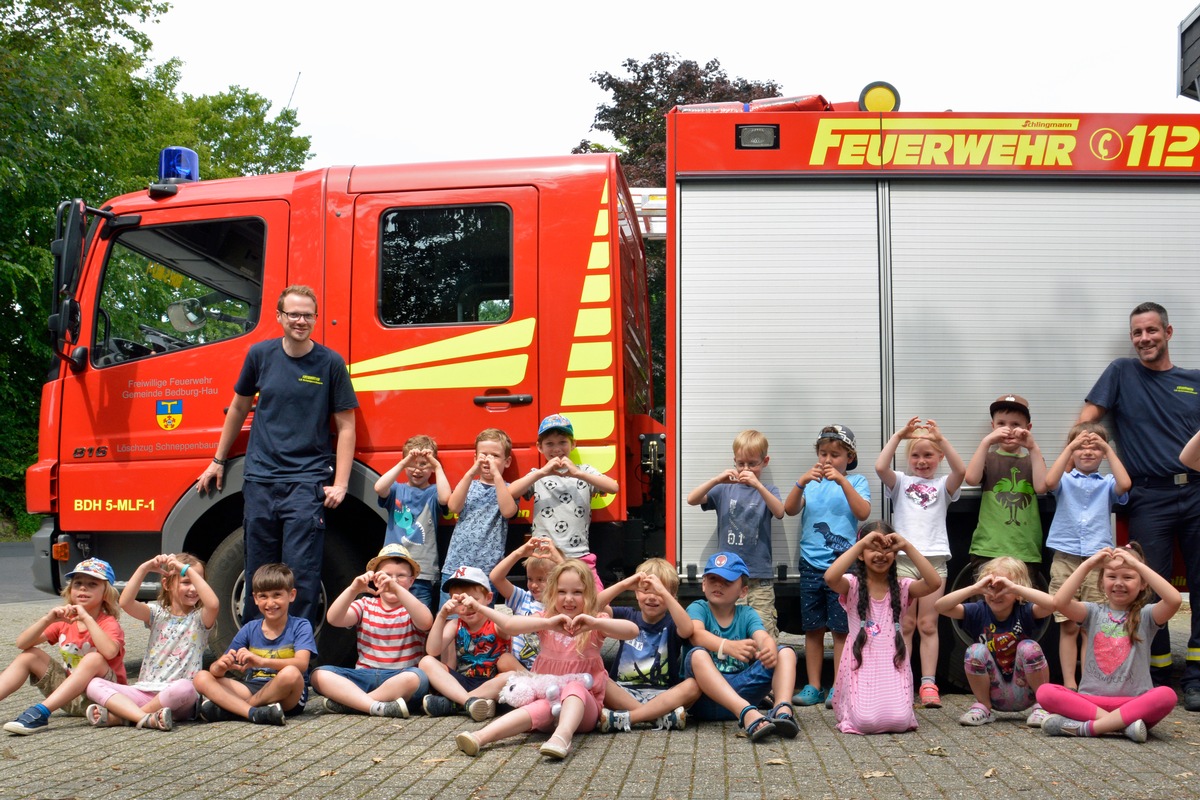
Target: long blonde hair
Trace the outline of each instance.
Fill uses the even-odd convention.
[[[580,581],[583,589],[584,605],[584,613],[595,616],[598,612],[596,587],[591,571],[587,564],[577,559],[568,559],[555,567],[548,577],[543,594],[544,615],[549,618],[561,613],[557,607],[557,585],[564,572],[573,572]],[[579,653],[583,652],[592,634],[591,630],[575,635],[576,649]]]
[[[100,580],[105,584],[104,593],[101,605],[103,612],[115,618],[119,618],[121,612],[119,604],[119,594],[114,586],[100,578],[95,579]],[[60,594],[67,606],[72,604],[70,594],[75,578],[72,578],[64,587]]]
[[[174,593],[178,585],[180,577],[179,573],[172,573],[167,575],[163,575],[157,597],[157,603],[169,612],[173,606]],[[202,573],[206,572],[206,566],[204,561],[189,553],[184,553],[174,556],[176,561],[188,565],[189,569],[199,569]],[[203,599],[198,599],[194,609],[203,609]]]

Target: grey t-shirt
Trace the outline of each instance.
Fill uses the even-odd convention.
[[[1087,647],[1079,689],[1079,693],[1104,696],[1135,697],[1153,688],[1150,673],[1150,642],[1162,626],[1155,623],[1152,614],[1155,604],[1148,604],[1142,608],[1137,632],[1140,641],[1133,643],[1126,629],[1124,612],[1115,612],[1106,604],[1087,603],[1087,615],[1081,624],[1087,635]]]

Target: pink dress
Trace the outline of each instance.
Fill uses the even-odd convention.
[[[898,670],[893,663],[895,652],[895,629],[890,596],[879,600],[870,597],[867,620],[859,619],[857,609],[857,594],[860,588],[857,576],[845,575],[850,584],[847,594],[839,596],[839,602],[846,611],[849,622],[849,631],[836,678],[833,704],[839,731],[857,734],[894,733],[917,729],[917,722],[913,709],[913,692],[912,671],[907,658]],[[857,669],[852,647],[859,629],[866,626],[868,635],[862,654],[862,664]],[[913,580],[902,577],[899,581],[901,596],[901,616],[909,605],[908,589]]]
[[[607,673],[601,657],[601,647],[606,637],[597,631],[593,631],[581,654],[576,647],[576,640],[558,631],[539,631],[540,649],[531,671],[540,674],[565,675],[575,673],[588,673],[592,675],[592,686],[590,690],[580,682],[571,682],[562,688],[560,702],[570,696],[579,697],[584,703],[585,709],[583,718],[577,731],[592,731],[597,724],[606,689]],[[540,699],[522,708],[530,714],[534,729],[548,732],[554,730],[556,725],[550,700]],[[607,614],[599,614],[597,618],[608,618]]]

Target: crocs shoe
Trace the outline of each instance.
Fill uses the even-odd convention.
[[[927,682],[921,684],[918,693],[919,700],[925,708],[939,709],[942,705],[938,687],[933,683]]]
[[[969,726],[980,726],[991,723],[995,721],[995,716],[992,711],[980,703],[976,702],[958,720],[960,725]]]
[[[1050,712],[1046,711],[1040,704],[1035,704],[1032,708],[1026,720],[1026,726],[1037,728],[1041,728],[1045,720],[1050,716]]]
[[[821,703],[823,699],[823,694],[820,689],[815,687],[810,684],[806,684],[800,692],[796,693],[792,699],[794,705],[807,706],[813,706]]]

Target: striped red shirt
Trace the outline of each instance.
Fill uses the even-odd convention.
[[[357,635],[358,658],[356,669],[400,669],[416,666],[420,659],[425,653],[425,634],[418,630],[412,622],[408,611],[402,605],[392,609],[385,609],[377,597],[362,597],[351,603],[351,610],[358,616]]]

